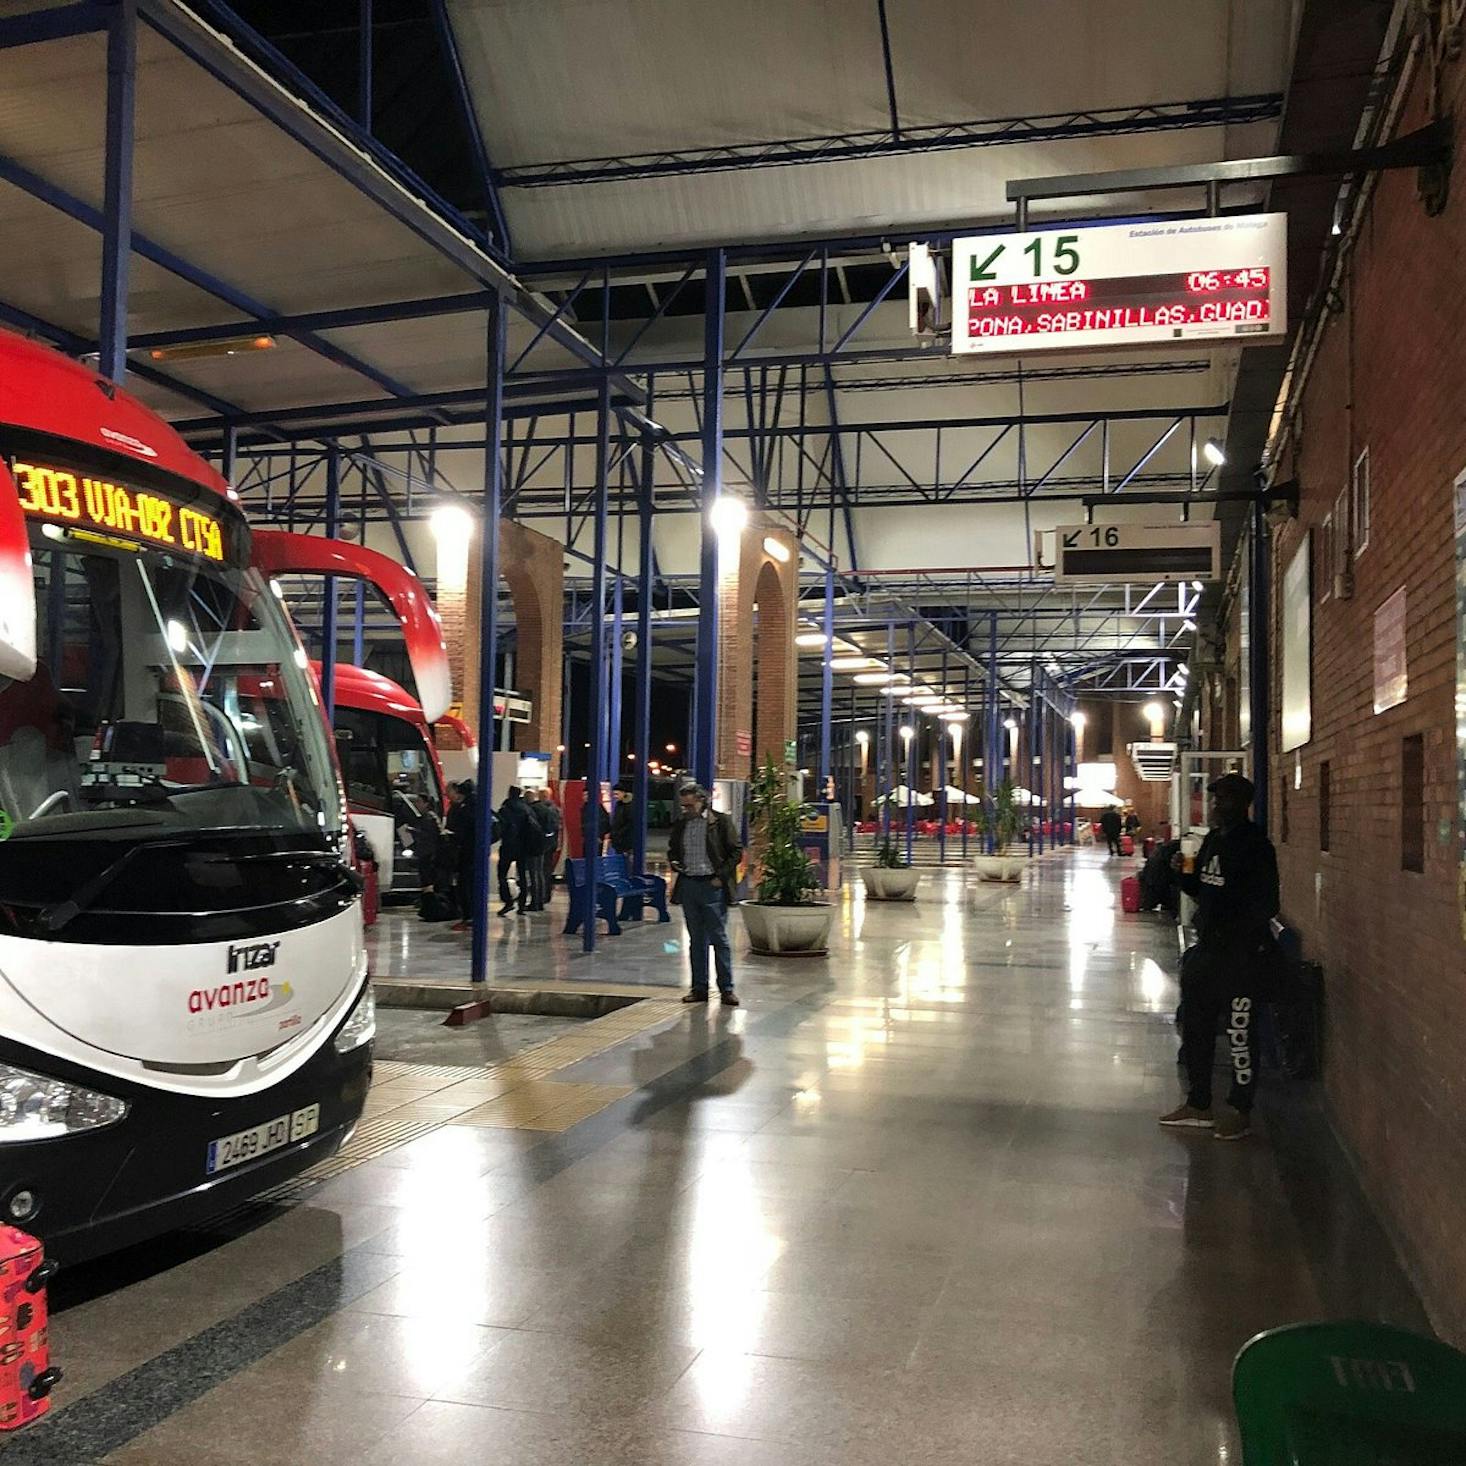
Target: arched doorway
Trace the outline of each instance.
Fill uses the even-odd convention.
[[[753,613],[754,619],[752,724],[755,765],[761,765],[768,759],[783,767],[784,745],[791,719],[791,680],[792,653],[789,608],[777,566],[766,557],[761,564],[755,584]]]

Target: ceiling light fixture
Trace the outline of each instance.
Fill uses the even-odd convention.
[[[224,337],[176,345],[151,348],[147,354],[152,361],[159,362],[228,357],[270,350],[276,347],[275,338],[267,333],[248,337]]]
[[[1206,460],[1214,467],[1221,467],[1226,463],[1227,457],[1222,444],[1215,438],[1208,438],[1203,445],[1202,452]]]

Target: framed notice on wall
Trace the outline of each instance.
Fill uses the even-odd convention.
[[[1373,709],[1377,715],[1404,702],[1408,694],[1406,638],[1406,588],[1402,586],[1377,608],[1374,617],[1374,692]]]
[[[1297,548],[1283,575],[1280,615],[1281,661],[1281,748],[1285,753],[1306,744],[1311,736],[1311,584],[1312,534],[1309,530]]]
[[[1457,643],[1456,728],[1458,878],[1457,900],[1463,939],[1466,939],[1466,471],[1456,479],[1454,487],[1456,570],[1456,639]]]

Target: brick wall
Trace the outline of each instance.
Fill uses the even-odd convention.
[[[1106,699],[1090,699],[1081,704],[1086,719],[1081,756],[1085,762],[1112,757],[1116,767],[1116,795],[1134,805],[1146,835],[1157,833],[1159,825],[1169,818],[1169,784],[1142,780],[1128,752],[1130,743],[1149,740],[1149,725],[1141,710],[1145,703]]]
[[[1311,530],[1314,534],[1312,739],[1295,754],[1279,752],[1276,713],[1273,730],[1273,808],[1287,798],[1287,838],[1278,840],[1285,916],[1304,933],[1307,950],[1325,964],[1327,1000],[1325,1086],[1332,1117],[1374,1202],[1398,1239],[1440,1330],[1456,1344],[1466,1344],[1466,975],[1457,885],[1454,748],[1455,626],[1451,482],[1466,466],[1466,294],[1460,287],[1460,262],[1466,251],[1466,174],[1458,166],[1447,211],[1433,220],[1424,214],[1408,170],[1382,175],[1337,308],[1330,320],[1304,396],[1300,432],[1283,475],[1297,474],[1302,496],[1300,518],[1276,534],[1274,556],[1275,613],[1281,596],[1281,572]],[[1360,452],[1369,448],[1373,512],[1368,548],[1350,561],[1353,595],[1341,599],[1322,575],[1321,529]],[[1407,591],[1408,698],[1383,714],[1373,712],[1373,619],[1376,608],[1402,585]],[[1425,739],[1425,852],[1424,873],[1401,870],[1401,737],[1418,733]],[[1320,768],[1330,764],[1330,850],[1320,851]],[[1423,84],[1419,82],[1398,132],[1424,124]],[[1445,105],[1462,115],[1461,71],[1448,75]],[[1276,618],[1273,641],[1273,708],[1280,708]]]

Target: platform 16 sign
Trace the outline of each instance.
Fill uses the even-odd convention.
[[[1249,342],[1283,335],[1286,328],[1286,215],[1259,215],[1162,221],[960,239],[953,243],[952,351],[956,354],[1087,348],[1210,339]]]
[[[1126,582],[1152,583],[1218,579],[1220,571],[1220,523],[1209,522],[1150,525],[1129,523],[1058,526],[1055,531],[1056,552],[1054,580],[1056,584],[1110,584]]]

